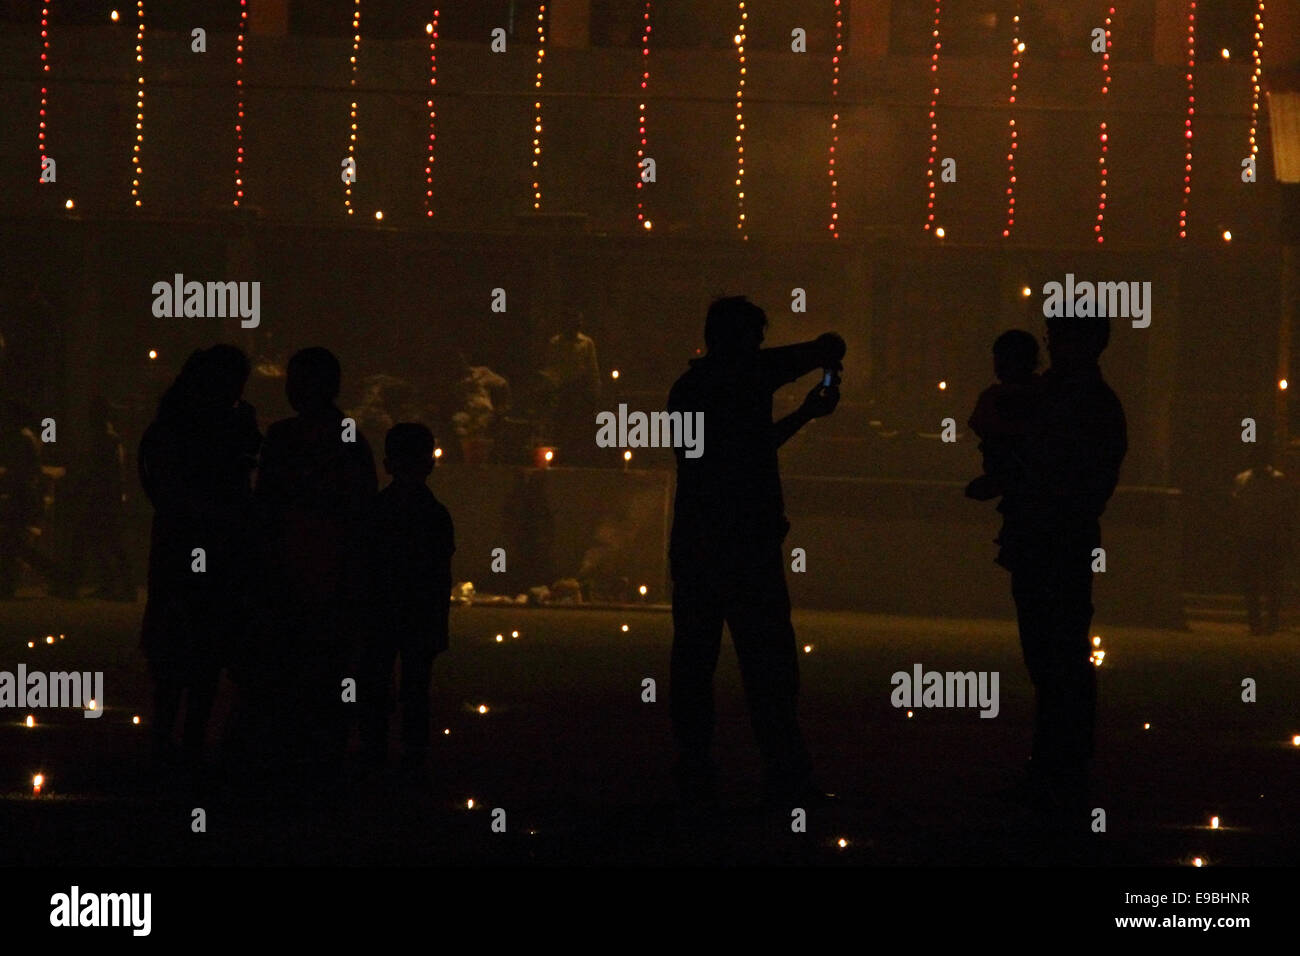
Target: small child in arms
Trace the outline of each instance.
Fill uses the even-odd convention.
[[[999,382],[981,392],[968,424],[981,441],[984,473],[971,481],[965,489],[966,496],[982,502],[1003,496],[1024,472],[1021,449],[1042,396],[1042,381],[1036,370],[1038,363],[1038,345],[1032,334],[1022,330],[1010,330],[999,335],[993,345],[994,367]]]

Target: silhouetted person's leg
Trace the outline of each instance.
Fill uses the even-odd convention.
[[[183,736],[183,746],[187,758],[195,762],[201,758],[206,740],[207,728],[214,704],[220,678],[220,666],[206,661],[202,666],[195,666],[188,689]]]
[[[683,576],[674,582],[673,601],[674,636],[670,664],[670,709],[678,754],[677,779],[688,797],[697,789],[703,790],[702,796],[710,796],[713,784],[713,767],[710,755],[714,725],[713,679],[720,651],[724,614],[718,599],[703,573]]]
[[[363,682],[360,688],[361,718],[361,738],[364,760],[375,765],[383,765],[387,756],[388,720],[392,709],[391,688],[393,669],[397,654],[397,643],[387,635],[371,636],[363,650],[362,663]]]
[[[405,758],[409,761],[421,758],[428,749],[430,732],[430,706],[429,699],[432,665],[434,657],[429,639],[419,635],[408,635],[402,640],[401,659],[400,696],[402,711],[402,739]]]
[[[810,784],[811,763],[797,720],[798,665],[796,640],[791,621],[791,609],[780,551],[760,556],[733,594],[727,610],[727,620],[736,648],[752,723],[765,767],[765,789],[768,800],[796,799]]]

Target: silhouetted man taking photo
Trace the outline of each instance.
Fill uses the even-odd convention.
[[[831,414],[839,401],[838,374],[845,351],[844,339],[832,332],[800,344],[762,350],[767,316],[744,297],[727,297],[712,302],[705,323],[706,356],[695,360],[673,386],[668,401],[669,412],[703,413],[704,453],[693,459],[677,448],[677,486],[670,548],[674,628],[670,688],[673,729],[679,753],[676,776],[685,803],[705,807],[717,802],[710,750],[714,722],[713,679],[725,621],[734,640],[751,717],[764,765],[766,803],[775,808],[793,807],[815,795],[808,755],[797,720],[798,662],[784,567],[783,542],[787,529],[776,449],[811,419]],[[796,411],[775,423],[772,418],[773,392],[813,370],[828,370]]]

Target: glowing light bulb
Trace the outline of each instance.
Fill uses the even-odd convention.
[[[1300,747],[1300,734],[1293,736],[1292,741],[1293,746]]]
[[[1198,856],[1193,858],[1192,863],[1193,866],[1198,868],[1204,866],[1204,859]]]
[[[1231,242],[1233,237],[1230,230],[1223,230],[1222,237],[1225,242]]]
[[[87,705],[87,709],[93,711],[97,709],[97,701],[93,698],[88,701]]]
[[[467,809],[473,809],[475,802],[472,798],[467,800]]]
[[[149,360],[155,360],[158,354],[156,350],[151,349],[148,353]]]
[[[70,210],[74,208],[74,202],[72,198],[68,198],[65,203],[65,208]]]
[[[33,728],[35,725],[35,721],[34,716],[28,715],[25,720],[25,726],[28,728]]]
[[[844,838],[840,838],[837,842],[837,846],[842,849],[847,847],[848,841]]]
[[[443,454],[443,450],[439,447],[434,448],[434,455],[435,459],[440,459]]]
[[[941,239],[945,238],[946,234],[945,229],[941,226],[936,228],[935,233],[938,238]]]
[[[133,716],[132,721],[133,725],[140,725],[140,718],[137,714],[137,716]]]
[[[554,454],[552,450],[547,450],[544,455],[545,461],[550,462],[553,460]]]
[[[646,585],[642,584],[639,588],[640,595],[645,596],[649,590]]]
[[[33,790],[34,794],[39,794],[45,782],[44,774],[38,773],[33,776]]]
[[[33,640],[28,642],[28,647],[30,648],[34,648],[35,644]]]
[[[504,637],[502,634],[497,634],[495,637],[495,641],[499,643],[504,641]]]
[[[46,638],[46,644],[53,644],[55,641],[53,635],[48,635]]]
[[[520,634],[518,630],[512,630],[511,635],[512,639],[516,639],[519,638]]]
[[[1221,57],[1225,60],[1230,59],[1230,51],[1226,48],[1221,49]]]
[[[478,713],[482,715],[487,713],[489,709],[487,705],[483,704],[480,704],[477,709]]]
[[[1288,380],[1284,378],[1279,380],[1278,384],[1279,390],[1286,390],[1288,387]]]
[[[110,20],[113,22],[118,22],[120,18],[119,12],[116,10],[112,10],[110,13]]]
[[[383,210],[377,210],[374,214],[374,218],[378,221],[382,221],[383,217]]]
[[[1220,829],[1220,818],[1217,816],[1212,816],[1209,824],[1211,829]]]
[[[618,379],[620,374],[618,369],[613,369],[611,372],[611,379]]]
[[[1149,730],[1151,726],[1150,722],[1145,722],[1143,726],[1144,731],[1145,730]]]
[[[910,719],[911,718],[913,717],[913,711],[909,709],[906,713],[906,717]]]
[[[448,728],[444,728],[444,732],[443,730],[444,735],[450,735],[450,729]]]
[[[938,384],[938,389],[942,391],[947,389],[947,385],[946,381],[940,381]]]
[[[623,454],[623,458],[625,462],[632,460],[632,452],[629,450],[625,450]]]
[[[621,631],[624,632],[628,632],[630,627],[626,624],[622,624],[621,627]]]
[[[1100,635],[1093,635],[1092,642],[1094,647],[1099,647],[1101,642]]]
[[[1028,286],[1024,286],[1021,291],[1023,296],[1028,298],[1032,293],[1032,289]]]

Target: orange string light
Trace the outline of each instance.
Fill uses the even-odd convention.
[[[1108,187],[1108,143],[1109,137],[1107,124],[1104,120],[1099,123],[1099,186],[1098,209],[1094,230],[1098,244],[1105,242],[1103,229]],[[1102,83],[1101,92],[1104,103],[1109,91],[1111,79],[1110,68],[1111,30],[1115,9],[1111,6],[1105,19],[1104,48],[1102,55]]]
[[[542,135],[543,129],[540,94],[542,87],[546,37],[546,6],[543,2],[539,7],[537,26],[538,46],[536,60],[535,90],[538,97],[534,104],[535,115],[534,120],[533,156],[532,165],[535,177],[533,183],[534,199],[533,206],[534,210],[540,210],[541,198],[540,173],[539,168],[542,151]]]
[[[143,174],[141,159],[142,146],[144,139],[143,131],[144,121],[144,61],[145,15],[144,0],[137,0],[137,27],[135,53],[137,80],[136,121],[135,125],[136,135],[133,147],[133,174],[131,193],[135,207],[141,207],[142,203],[140,191]]]
[[[927,165],[928,200],[927,207],[927,217],[924,227],[927,232],[934,227],[936,196],[936,167],[938,159],[938,139],[937,104],[940,93],[938,76],[941,45],[940,34],[941,0],[935,0],[935,5],[932,29],[933,51],[931,56],[930,73],[932,96],[928,115],[929,121],[930,144]]]
[[[644,159],[647,146],[646,115],[647,106],[645,100],[647,95],[649,76],[649,62],[651,26],[651,0],[645,0],[643,15],[643,27],[641,40],[642,72],[640,85],[641,99],[639,103],[637,165],[636,189],[638,190],[637,207],[637,222],[643,230],[649,231],[654,223],[645,216],[643,192],[645,184],[641,175],[642,169],[641,164]]]
[[[747,13],[744,0],[739,0],[738,9],[740,22],[734,39],[738,55],[738,78],[736,94],[736,116],[737,132],[735,138],[737,146],[737,173],[735,181],[737,192],[737,227],[742,239],[747,240],[744,182],[744,156],[743,135],[745,128],[743,117],[743,96],[747,74],[745,51]]]
[[[1006,224],[1001,235],[1005,238],[1009,238],[1015,222],[1015,186],[1017,181],[1015,161],[1018,148],[1018,132],[1014,115],[1008,118],[1009,136],[1009,144],[1007,156],[1008,172]],[[1025,46],[1020,37],[1020,21],[1021,3],[1017,0],[1016,12],[1013,18],[1012,63],[1011,83],[1008,99],[1009,111],[1013,113],[1017,100],[1021,59]]]
[[[355,96],[356,89],[360,42],[361,0],[354,0],[354,12],[352,22],[353,39],[350,60],[350,70],[349,87]],[[358,127],[357,117],[358,113],[358,104],[356,100],[351,100],[348,146],[348,158],[353,160],[353,167],[355,171],[356,150]],[[354,214],[352,200],[353,182],[345,182],[345,194],[344,205],[349,216]]]
[[[835,44],[832,59],[832,76],[831,91],[832,113],[830,130],[831,134],[828,152],[828,177],[830,181],[830,220],[827,226],[833,238],[838,239],[840,220],[838,209],[838,178],[836,170],[839,120],[838,105],[840,62],[843,48],[842,39],[842,0],[834,0],[835,36]]]
[[[1262,72],[1262,55],[1265,3],[1259,0],[1257,11],[1254,15],[1254,42],[1253,57],[1251,117],[1249,135],[1250,156],[1255,159],[1258,155],[1257,132],[1261,90]]]
[[[1184,125],[1185,156],[1184,181],[1179,220],[1179,239],[1186,239],[1188,208],[1190,200],[1193,148],[1193,118],[1195,110],[1194,82],[1195,52],[1196,4],[1195,0],[1189,0],[1187,22],[1187,68],[1185,76],[1187,87],[1187,113]]]
[[[43,174],[48,147],[47,134],[48,102],[48,77],[51,67],[50,61],[49,22],[50,6],[44,6],[41,12],[41,27],[42,51],[40,56],[42,77],[41,78],[38,135],[38,151]],[[44,181],[43,177],[38,181]]]
[[[243,86],[244,64],[244,47],[248,15],[247,0],[240,0],[240,19],[237,32],[236,59],[236,77],[237,101],[235,130],[237,147],[236,154],[234,207],[240,206],[243,195],[243,168],[244,160],[243,129],[245,116],[244,111]]]

